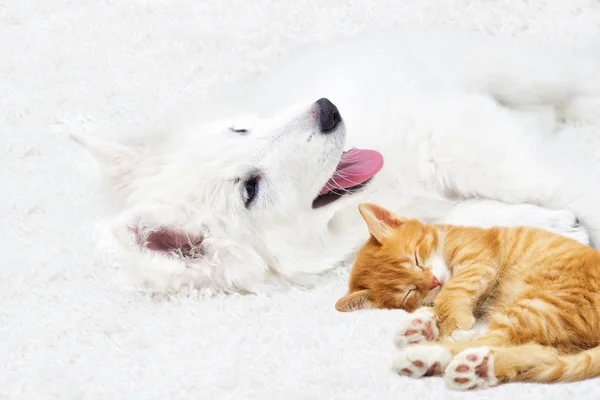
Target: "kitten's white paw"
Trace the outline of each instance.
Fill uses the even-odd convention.
[[[482,335],[484,333],[488,331],[488,324],[484,322],[477,321],[471,330],[456,330],[449,336],[446,339],[456,342],[464,342],[471,341]]]
[[[474,330],[462,330],[458,329],[454,331],[451,334],[445,338],[446,339],[453,342],[465,342],[473,340],[474,337],[478,335],[472,331]]]
[[[441,374],[441,373],[451,360],[451,354],[447,349],[440,345],[427,344],[429,345],[417,345],[408,347],[400,350],[393,364],[393,369],[400,375],[416,378]]]
[[[456,390],[464,390],[483,389],[497,385],[498,381],[496,378],[494,368],[494,357],[488,347],[478,347],[465,350],[457,354],[448,365],[445,370],[444,376],[444,380],[448,388]]]
[[[402,320],[394,339],[396,347],[401,348],[405,347],[408,345],[419,344],[424,342],[437,340],[439,336],[439,332],[437,326],[437,321],[433,309],[429,307],[422,307],[411,313],[406,315],[405,319]]]

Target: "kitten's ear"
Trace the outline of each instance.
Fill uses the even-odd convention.
[[[362,203],[358,205],[358,207],[360,213],[367,225],[372,236],[381,243],[384,238],[390,235],[394,228],[396,228],[403,224],[406,220],[405,218],[401,217],[382,207],[371,203]]]
[[[370,308],[371,306],[369,299],[369,292],[368,288],[363,290],[357,291],[349,294],[341,298],[336,302],[335,307],[337,311],[343,312],[347,312]]]

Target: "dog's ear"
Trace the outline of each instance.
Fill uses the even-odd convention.
[[[186,287],[204,288],[249,293],[262,283],[270,272],[269,266],[262,257],[245,242],[231,243],[228,237],[222,240],[215,236],[209,237],[205,218],[201,216],[190,221],[189,215],[181,209],[163,205],[144,205],[129,209],[121,213],[112,221],[110,229],[121,256],[125,257],[125,262],[143,279],[145,284],[158,291],[177,290]]]
[[[406,220],[405,218],[401,217],[382,207],[371,203],[362,203],[358,205],[358,207],[360,213],[367,225],[371,234],[378,242],[382,243],[383,240],[392,233],[393,229],[402,225]]]
[[[177,290],[192,283],[200,287],[209,283],[211,275],[197,266],[202,265],[206,257],[205,237],[200,225],[188,225],[185,214],[175,208],[157,205],[155,206],[140,206],[125,211],[117,215],[110,225],[111,236],[126,266],[148,285],[161,292],[172,290]]]
[[[74,134],[70,134],[71,138],[87,150],[101,165],[112,184],[115,189],[122,190],[128,187],[132,182],[134,172],[141,161],[141,155],[139,150],[114,141],[104,141],[92,137]]]
[[[142,249],[179,257],[184,260],[191,261],[201,258],[204,254],[203,242],[203,237],[199,235],[191,235],[184,231],[170,226],[157,226],[153,227],[137,225],[132,225],[128,228],[134,236],[138,246]]]
[[[336,310],[342,312],[348,312],[371,308],[369,297],[370,293],[368,289],[365,289],[350,293],[343,297],[338,300],[335,305]]]

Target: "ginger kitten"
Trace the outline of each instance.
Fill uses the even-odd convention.
[[[442,375],[448,387],[461,390],[484,388],[511,381],[543,382],[575,381],[600,376],[600,301],[600,252],[566,237],[533,228],[482,228],[426,224],[414,219],[402,218],[377,205],[364,203],[358,207],[372,235],[358,253],[350,275],[348,294],[335,303],[338,311],[350,311],[368,308],[399,308],[409,312],[396,336],[396,345],[401,349],[394,366],[399,374],[414,377]],[[476,315],[484,330],[475,329]]]

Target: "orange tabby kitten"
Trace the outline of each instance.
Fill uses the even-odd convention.
[[[448,387],[462,390],[484,388],[511,381],[545,382],[574,381],[600,376],[600,337],[600,253],[574,240],[541,230],[530,228],[495,228],[487,229],[446,225],[429,225],[413,219],[402,218],[376,205],[363,203],[358,207],[372,235],[358,254],[350,276],[349,293],[335,304],[339,312],[368,308],[398,308],[410,311],[396,337],[396,345],[401,349],[394,366],[399,374],[414,377],[442,374]],[[475,330],[476,315],[484,323]]]

